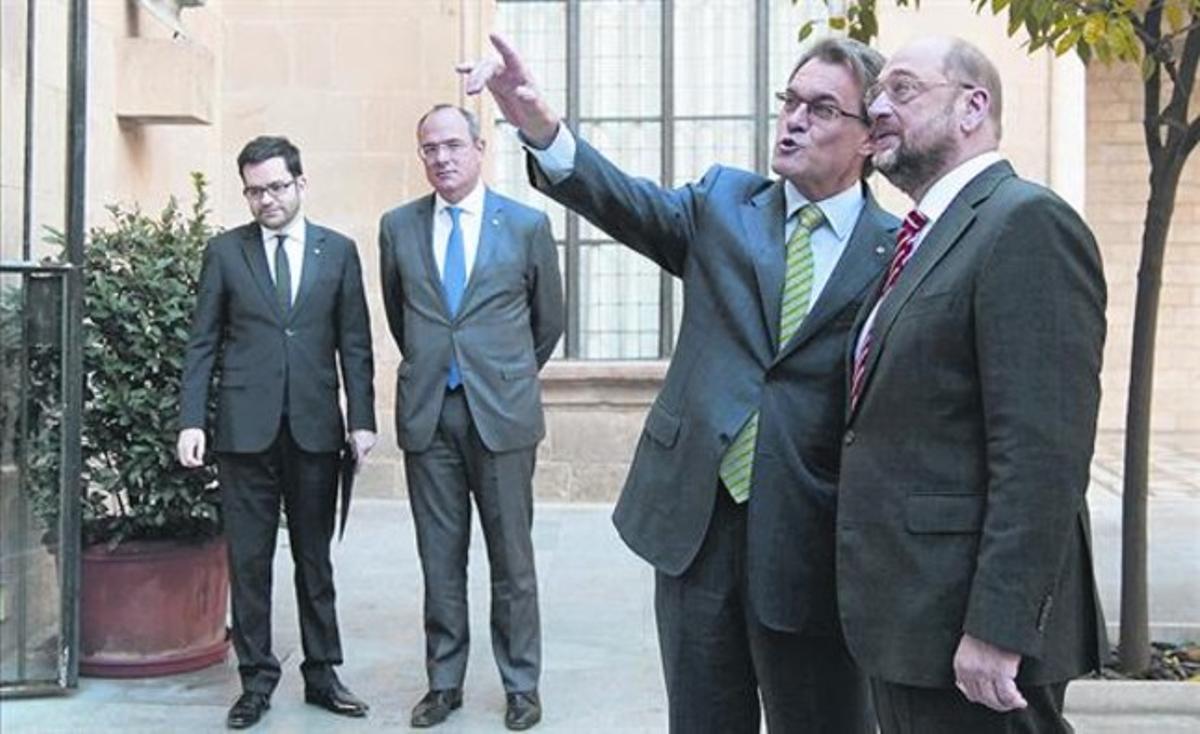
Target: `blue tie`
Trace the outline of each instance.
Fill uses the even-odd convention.
[[[448,311],[452,318],[457,315],[466,283],[466,270],[463,237],[460,221],[461,208],[452,206],[447,208],[452,220],[452,227],[447,241],[442,278],[442,285]],[[451,391],[461,385],[461,377],[456,358],[452,347],[447,386]]]

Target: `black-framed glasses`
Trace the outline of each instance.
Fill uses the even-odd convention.
[[[900,74],[879,80],[867,90],[865,99],[868,105],[873,102],[881,95],[885,94],[894,105],[905,105],[932,89],[940,87],[958,87],[969,90],[976,89],[977,85],[954,80],[927,81],[905,74]]]
[[[447,141],[423,144],[418,147],[419,156],[425,161],[432,161],[436,159],[440,150],[445,150],[450,157],[456,157],[470,147],[470,143],[460,139],[453,139]]]
[[[868,119],[864,116],[850,112],[843,109],[830,99],[822,99],[809,100],[788,90],[775,93],[775,97],[780,102],[783,113],[789,115],[793,114],[803,105],[809,117],[823,123],[830,123],[840,117],[846,117],[866,123]]]
[[[292,186],[296,184],[296,179],[292,179],[288,181],[277,181],[271,182],[263,186],[246,186],[243,190],[243,195],[249,200],[255,201],[260,199],[265,194],[269,194],[272,198],[277,199]]]

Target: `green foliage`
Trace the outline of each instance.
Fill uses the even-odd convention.
[[[977,12],[988,10],[995,15],[1007,14],[1007,32],[1011,37],[1021,33],[1030,52],[1045,48],[1060,56],[1073,50],[1085,63],[1095,58],[1105,63],[1120,62],[1139,63],[1146,78],[1164,69],[1173,80],[1179,50],[1189,32],[1194,30],[1200,22],[1200,0],[1097,0],[1093,3],[1074,0],[969,0]],[[824,0],[831,14],[825,22],[832,29],[869,44],[878,34],[875,0],[851,0],[846,4]],[[816,21],[808,21],[800,27],[799,37],[802,42],[815,30]],[[896,0],[897,6],[909,6],[909,0]],[[911,0],[912,7],[919,7],[919,0]]]
[[[220,512],[213,465],[190,471],[179,466],[174,455],[182,365],[205,243],[215,232],[208,221],[206,182],[201,174],[193,173],[195,200],[189,212],[183,211],[173,196],[157,218],[145,214],[138,208],[109,207],[111,225],[92,229],[85,252],[84,354],[84,409],[82,429],[83,489],[83,531],[85,544],[141,539],[210,537],[220,532]]]

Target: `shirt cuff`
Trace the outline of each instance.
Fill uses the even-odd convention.
[[[535,160],[551,184],[557,184],[569,177],[573,173],[576,148],[576,140],[565,124],[560,123],[557,132],[551,144],[543,149],[536,148],[518,131],[518,138],[527,151]]]

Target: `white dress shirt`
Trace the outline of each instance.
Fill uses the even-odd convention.
[[[275,253],[277,245],[277,235],[283,234],[287,237],[283,246],[288,259],[290,279],[291,302],[295,303],[300,285],[305,250],[306,222],[302,214],[298,212],[291,222],[279,231],[260,226],[264,250],[272,282],[276,282],[275,267]]]
[[[480,181],[471,192],[456,204],[451,204],[439,194],[435,194],[435,199],[432,226],[432,246],[439,276],[443,275],[449,237],[452,227],[452,217],[447,209],[451,206],[457,206],[462,210],[459,217],[463,238],[466,282],[469,282],[478,249],[484,207],[486,187]]]
[[[914,238],[912,254],[908,260],[911,261],[924,238],[958,195],[972,180],[990,166],[1003,160],[996,151],[988,151],[963,162],[939,179],[926,193],[915,208],[929,219]],[[857,337],[855,354],[856,358],[862,349],[866,335],[871,332],[881,301],[877,301]]]
[[[809,304],[810,309],[820,296],[845,248],[866,202],[860,182],[855,181],[851,186],[829,198],[815,202],[826,219],[813,233],[810,240],[814,261],[813,281]],[[565,125],[560,124],[555,138],[546,149],[537,149],[522,142],[552,183],[558,183],[570,176],[574,169],[574,159],[577,146],[574,136]],[[794,215],[810,201],[789,181],[785,181],[786,212],[784,246],[798,225],[798,218]]]

